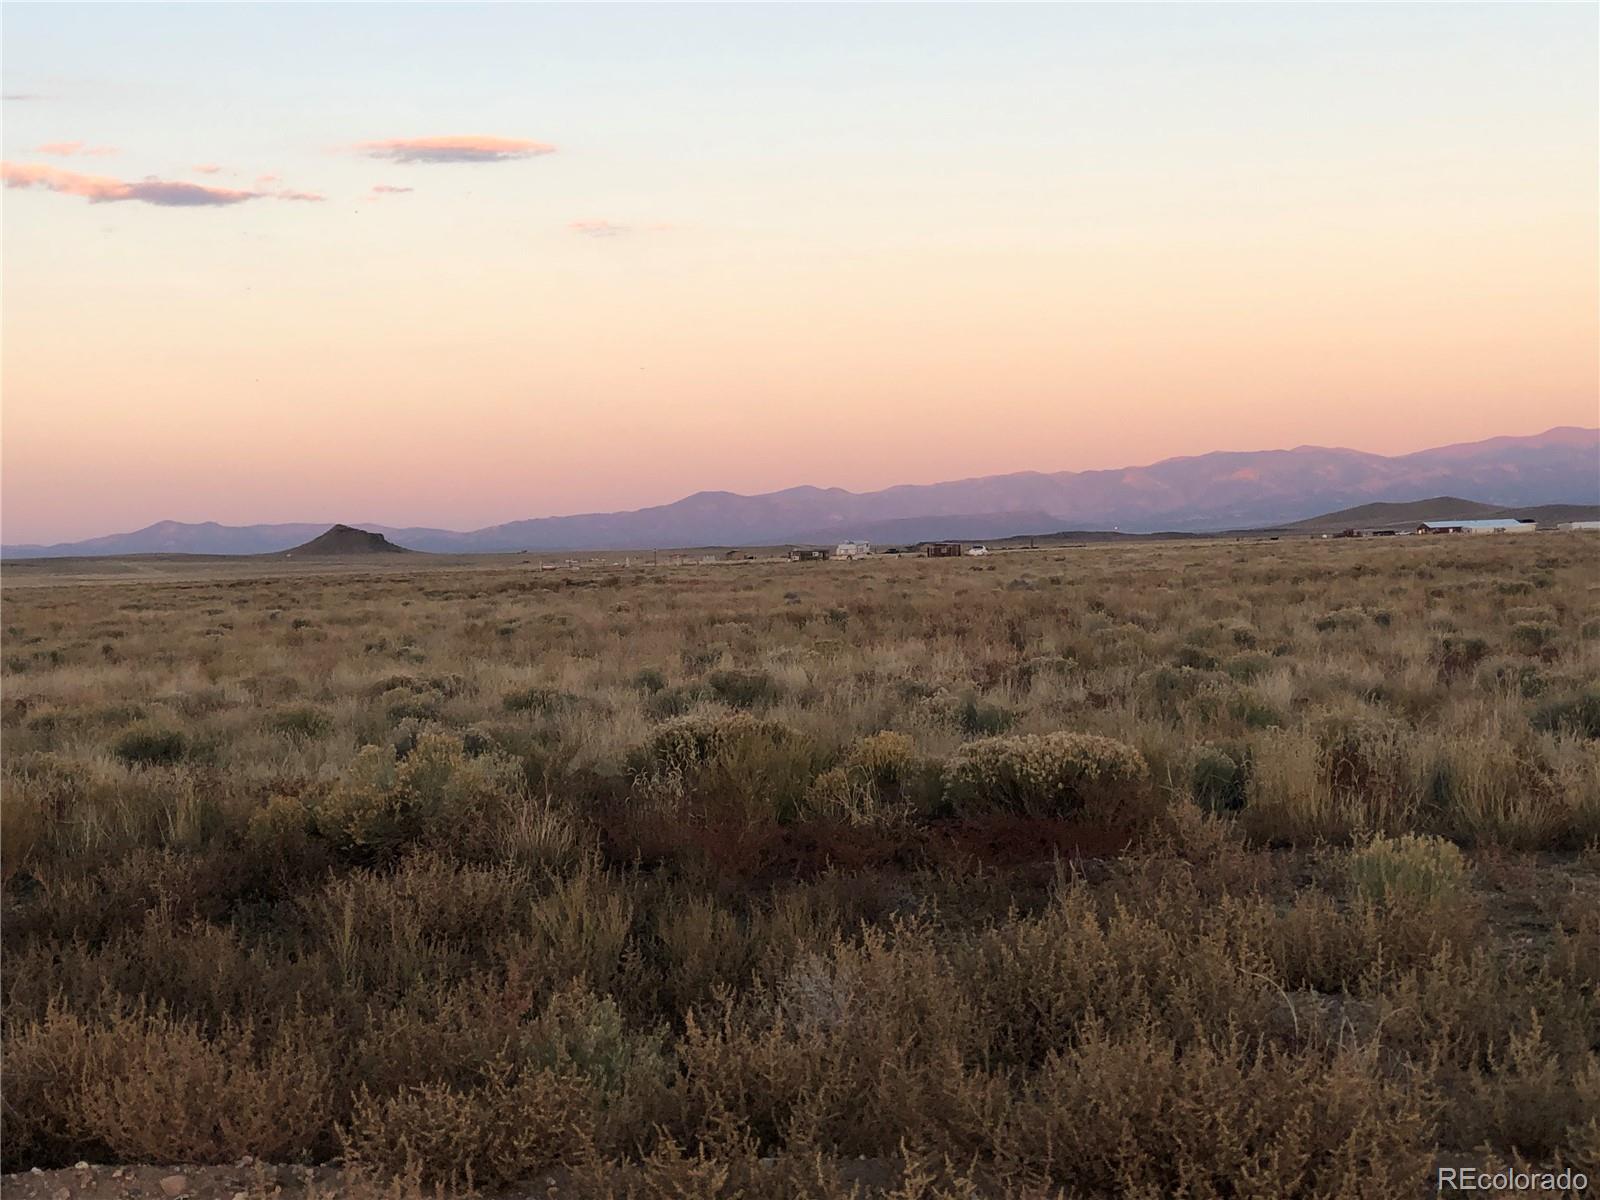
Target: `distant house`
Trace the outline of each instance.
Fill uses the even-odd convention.
[[[1582,520],[1562,523],[1557,526],[1558,530],[1569,531],[1600,531],[1600,520]]]
[[[964,549],[960,542],[947,542],[932,542],[925,544],[924,552],[927,557],[960,557]]]
[[[833,554],[834,559],[853,559],[864,558],[870,555],[871,551],[870,544],[866,542],[847,541],[839,543]]]
[[[1533,520],[1521,519],[1469,519],[1450,521],[1425,521],[1418,526],[1417,533],[1422,534],[1488,534],[1533,532],[1537,526]]]
[[[828,553],[825,549],[817,548],[791,548],[787,557],[792,561],[804,562],[813,561],[825,561],[828,557]]]

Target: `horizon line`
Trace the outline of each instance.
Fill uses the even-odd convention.
[[[189,520],[162,517],[136,528],[55,541],[8,541],[0,537],[0,547],[15,550],[46,549],[138,533],[163,525],[201,526],[212,525],[231,530],[276,526],[308,525],[329,528],[341,524],[364,529],[411,530],[467,536],[506,525],[527,522],[638,513],[671,506],[699,496],[723,495],[738,499],[753,499],[802,490],[825,492],[834,491],[858,498],[902,488],[929,487],[1027,475],[1056,476],[1151,469],[1166,464],[1225,454],[1293,453],[1310,450],[1350,453],[1391,460],[1422,453],[1478,445],[1497,440],[1538,438],[1562,432],[1600,435],[1600,426],[1556,425],[1528,434],[1497,434],[1471,441],[1436,444],[1389,455],[1350,447],[1303,443],[1290,447],[1267,447],[1252,449],[1214,449],[1186,455],[1173,455],[1150,462],[1119,466],[1053,470],[1023,469],[989,474],[890,484],[857,492],[835,485],[797,484],[756,492],[744,493],[704,487],[671,499],[627,509],[599,509],[511,518],[468,529],[452,529],[441,526],[369,521],[356,525],[349,521],[287,520],[257,521],[233,526],[213,519]],[[967,516],[999,514],[945,514]]]

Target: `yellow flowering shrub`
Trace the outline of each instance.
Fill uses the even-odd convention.
[[[1088,816],[1113,820],[1136,815],[1149,796],[1149,769],[1140,751],[1115,739],[1090,734],[1058,732],[1049,734],[1009,736],[982,739],[964,745],[948,763],[945,776],[945,802],[958,815],[974,815],[997,810],[1042,817]]]

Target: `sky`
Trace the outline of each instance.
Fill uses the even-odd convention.
[[[1256,6],[95,6],[6,4],[0,12],[4,179],[0,281],[0,525],[5,543],[51,542],[132,529],[156,521],[354,521],[467,529],[534,516],[642,507],[708,488],[754,493],[807,483],[856,490],[1014,471],[1120,467],[1213,450],[1337,444],[1383,453],[1600,421],[1598,10],[1592,5]]]

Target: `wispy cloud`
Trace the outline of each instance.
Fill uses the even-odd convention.
[[[192,170],[197,173],[209,175],[220,173],[223,169],[220,165],[211,163],[194,164]]]
[[[674,226],[668,223],[652,223],[640,225],[623,224],[601,219],[583,219],[570,222],[568,228],[575,233],[594,238],[609,238],[640,233],[654,233],[672,230]]]
[[[35,152],[50,155],[63,157],[76,156],[103,156],[117,154],[116,147],[105,145],[90,145],[81,141],[58,141],[44,143],[34,148]]]
[[[323,200],[315,193],[281,191],[274,193],[231,189],[151,178],[129,181],[69,171],[43,164],[17,164],[0,162],[0,177],[7,188],[41,188],[62,194],[80,197],[92,203],[135,201],[163,207],[204,207],[227,206],[254,199],[269,198],[288,200]]]
[[[625,235],[633,232],[633,227],[599,219],[573,220],[568,226],[572,231],[587,236],[597,238],[607,238]]]
[[[273,198],[289,201],[316,202],[323,202],[328,198],[320,193],[295,190],[281,190],[271,194]]]
[[[555,146],[531,140],[484,136],[451,136],[389,139],[359,143],[356,149],[372,157],[407,163],[426,162],[438,163],[493,162],[529,158],[554,153]]]
[[[371,190],[375,194],[385,195],[410,193],[415,190],[410,187],[380,184],[373,186]]]

